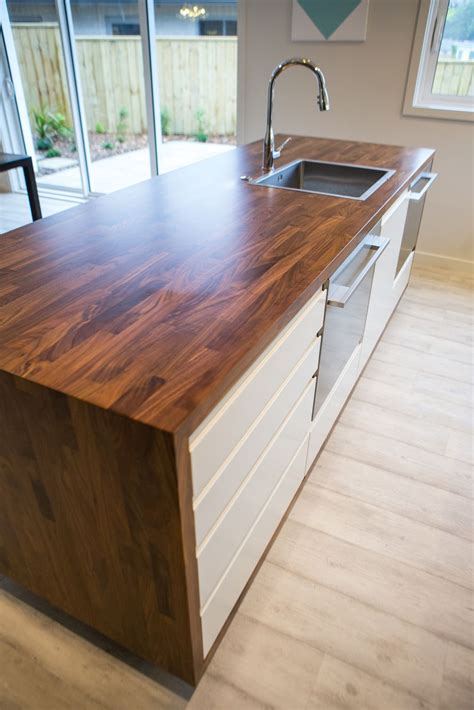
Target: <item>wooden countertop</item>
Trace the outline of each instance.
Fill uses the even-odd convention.
[[[255,143],[98,199],[0,236],[0,369],[168,432],[190,433],[264,348],[331,274],[401,192],[432,158],[433,150],[309,138],[294,138],[277,165],[299,158],[322,159],[396,169],[396,174],[364,202],[253,186],[239,180],[241,174],[257,175],[260,171],[261,143]]]

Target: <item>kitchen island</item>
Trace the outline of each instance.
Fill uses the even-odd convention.
[[[400,206],[412,182],[434,159],[431,150],[295,137],[282,163],[301,157],[395,169],[394,175],[364,201],[254,186],[241,181],[238,176],[259,174],[261,144],[254,144],[105,197],[4,235],[0,242],[0,572],[143,657],[196,684],[237,602],[356,380],[347,378],[331,402],[332,414],[315,430],[312,407],[326,300],[322,287],[363,239],[382,221],[403,230],[406,213]],[[367,358],[382,325],[371,329]],[[283,471],[272,473],[290,449]],[[362,360],[353,365],[356,379]]]

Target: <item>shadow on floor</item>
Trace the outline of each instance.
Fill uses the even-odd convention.
[[[143,660],[85,624],[52,606],[47,602],[4,576],[0,576],[0,589],[8,593],[69,630],[114,658],[128,665],[132,668],[185,700],[189,701],[194,691],[193,687],[148,662]]]

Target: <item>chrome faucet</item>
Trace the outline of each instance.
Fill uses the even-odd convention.
[[[311,60],[304,58],[293,58],[280,63],[273,71],[270,79],[268,91],[267,118],[267,122],[263,148],[263,171],[272,171],[274,160],[280,157],[281,152],[284,147],[292,138],[287,138],[275,151],[274,134],[272,124],[273,101],[274,95],[274,83],[277,77],[286,69],[291,66],[301,66],[309,68],[317,77],[319,85],[318,103],[321,111],[326,111],[330,108],[328,95],[324,76],[322,72]]]

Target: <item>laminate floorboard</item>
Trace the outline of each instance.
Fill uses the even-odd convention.
[[[309,479],[309,483],[313,482],[335,492],[386,510],[427,526],[441,530],[464,539],[473,541],[473,500],[406,477],[329,451],[323,451],[317,469]]]
[[[426,373],[416,369],[379,360],[374,357],[370,361],[364,371],[365,378],[392,385],[396,382],[415,394],[429,397],[444,402],[462,405],[472,408],[474,407],[474,388],[467,383],[438,375]]]
[[[294,573],[353,598],[446,639],[470,648],[474,648],[472,632],[473,615],[471,590],[417,569],[393,558],[383,550],[375,552],[290,519],[287,522],[284,535],[279,536],[271,550],[268,559]]]
[[[346,424],[340,421],[328,440],[325,447],[325,452],[334,452],[397,474],[421,483],[427,483],[441,490],[449,491],[473,499],[474,491],[472,476],[472,467],[469,463],[425,450],[414,444],[397,441],[397,457],[393,456],[394,441],[386,436],[372,433],[368,436],[363,436],[363,430]]]

